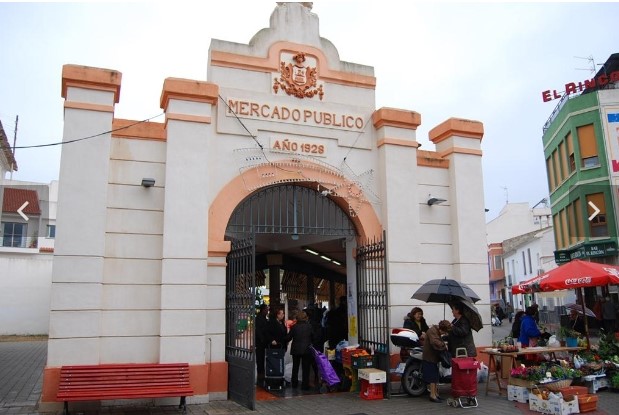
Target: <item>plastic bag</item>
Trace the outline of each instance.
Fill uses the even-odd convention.
[[[452,370],[451,366],[448,368],[444,368],[442,364],[438,364],[439,372],[439,377],[442,379],[448,377],[450,377],[452,374]]]
[[[580,369],[585,363],[584,359],[583,359],[579,356],[575,354],[574,357],[573,362],[574,360],[574,368],[576,369]]]
[[[481,362],[480,363],[480,367],[477,371],[477,379],[478,383],[483,383],[487,382],[489,372],[489,368],[488,367],[485,363]]]
[[[560,343],[557,339],[555,335],[552,335],[548,340],[548,347],[560,347]]]
[[[290,363],[285,364],[284,369],[284,378],[286,382],[291,383],[292,381],[292,362]],[[297,381],[298,383],[298,378]]]

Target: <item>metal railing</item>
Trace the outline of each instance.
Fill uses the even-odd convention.
[[[35,236],[31,237],[6,237],[6,236],[2,238],[2,247],[9,248],[38,248],[38,237]]]

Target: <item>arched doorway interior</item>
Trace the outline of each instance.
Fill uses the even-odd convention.
[[[286,300],[286,305],[302,307],[327,298],[331,304],[341,295],[352,295],[347,290],[347,274],[362,276],[359,292],[355,293],[355,299],[359,299],[359,339],[384,342],[384,335],[377,336],[369,331],[376,331],[375,323],[380,321],[380,329],[386,327],[386,268],[384,264],[384,244],[378,240],[359,248],[362,261],[347,267],[346,242],[356,243],[357,231],[347,213],[329,196],[314,190],[317,186],[312,183],[297,183],[265,187],[248,196],[234,210],[228,222],[225,234],[232,248],[227,257],[226,286],[226,359],[229,369],[228,389],[230,398],[251,409],[255,409],[255,364],[253,320],[259,295],[257,287],[268,285],[270,304]],[[365,337],[361,332],[364,326],[368,332]]]

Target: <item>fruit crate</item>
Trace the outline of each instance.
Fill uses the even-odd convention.
[[[373,356],[371,355],[356,355],[358,356],[353,355],[352,358],[352,367],[356,369],[360,369],[369,368],[373,367]]]
[[[357,348],[352,348],[350,349],[343,349],[342,352],[342,362],[343,366],[344,366],[352,367],[352,359],[353,355],[359,355],[366,354],[367,356],[367,352],[363,349]]]
[[[587,394],[583,395],[577,395],[578,399],[579,409],[580,413],[593,411],[597,411],[597,405],[599,397],[598,395]]]
[[[383,384],[370,384],[366,379],[361,379],[360,384],[361,388],[360,389],[360,398],[367,400],[378,400],[383,399]]]

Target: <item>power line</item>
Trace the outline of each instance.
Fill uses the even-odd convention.
[[[16,149],[23,149],[40,148],[61,145],[69,144],[86,140],[113,133],[119,131],[124,130],[139,124],[148,122],[165,114],[162,113],[155,116],[139,121],[137,121],[129,125],[106,131],[89,136],[84,137],[70,140],[51,143],[26,146],[18,146],[8,147],[13,151]]]
[[[234,115],[237,120],[245,130],[252,138],[264,153],[264,149],[262,145],[257,139],[249,130],[236,113],[228,104],[219,93],[219,97],[226,106],[230,112]],[[265,157],[266,159],[266,155],[265,153]]]

